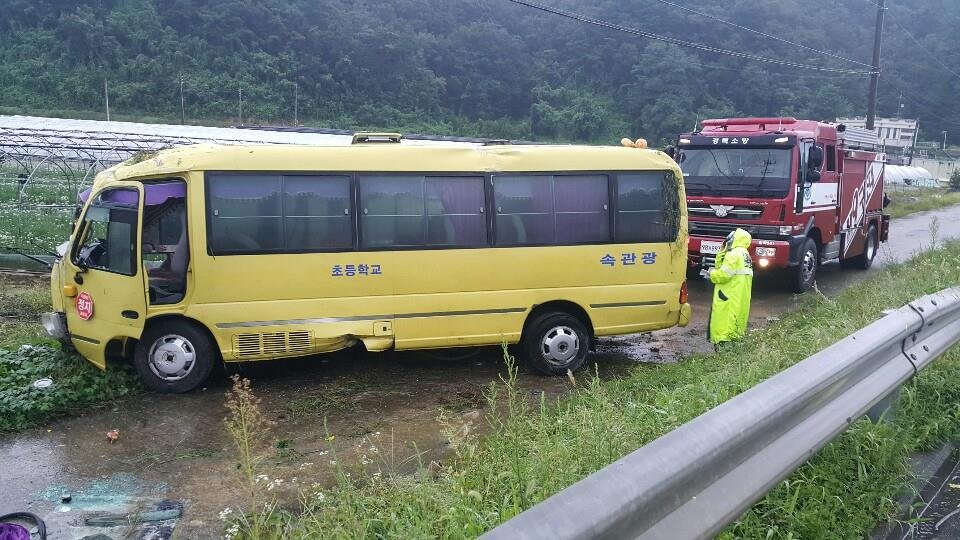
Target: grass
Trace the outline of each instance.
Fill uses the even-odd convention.
[[[0,349],[17,349],[24,344],[53,346],[56,342],[45,333],[39,323],[40,314],[50,310],[51,300],[49,282],[45,280],[25,279],[15,279],[0,277]]]
[[[910,214],[937,209],[960,204],[960,192],[937,188],[918,188],[909,190],[896,192],[888,191],[892,204],[885,210],[894,218],[903,217]]]
[[[875,320],[885,309],[897,307],[917,297],[960,282],[960,243],[955,243],[892,267],[830,299],[816,294],[805,295],[799,308],[716,355],[696,355],[676,364],[638,366],[624,377],[606,381],[580,375],[579,390],[554,402],[536,401],[517,389],[512,378],[487,390],[489,434],[480,438],[462,437],[463,426],[449,425],[453,456],[437,474],[402,475],[363,463],[350,466],[332,489],[304,491],[302,507],[293,511],[271,507],[231,523],[232,531],[242,538],[341,538],[475,537],[556,492]],[[960,426],[960,354],[956,348],[907,385],[894,420],[877,424],[862,420],[804,465],[723,533],[723,538],[859,538],[894,512],[893,496],[908,481],[907,456],[955,436]],[[256,522],[256,533],[235,525]]]
[[[135,373],[127,366],[112,366],[105,374],[77,354],[62,350],[59,344],[45,335],[39,324],[40,313],[51,310],[49,285],[46,281],[0,279],[0,432],[22,430],[89,407],[100,406],[142,390]],[[31,387],[33,382],[44,377],[53,379],[53,386],[42,390]]]
[[[7,166],[0,166],[0,246],[14,246],[31,253],[40,252],[35,243],[50,249],[68,238],[73,217],[73,205],[76,201],[82,171],[51,169],[41,169],[21,191],[16,171]],[[92,182],[92,178],[88,178],[87,183]]]

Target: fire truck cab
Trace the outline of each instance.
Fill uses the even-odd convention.
[[[791,289],[801,293],[813,287],[819,265],[836,260],[845,266],[867,269],[871,265],[880,242],[887,241],[889,216],[883,214],[884,198],[883,178],[885,155],[876,152],[876,135],[865,130],[848,130],[842,125],[787,118],[741,118],[704,120],[700,131],[680,135],[675,156],[683,170],[689,213],[689,266],[693,273],[712,265],[725,237],[738,226],[749,232],[754,239],[749,250],[756,270],[764,272],[780,269]]]

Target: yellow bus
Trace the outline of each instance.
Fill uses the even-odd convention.
[[[165,150],[132,159],[98,175],[62,256],[51,275],[54,311],[42,317],[49,334],[69,340],[86,359],[105,370],[108,358],[131,359],[148,387],[159,392],[186,392],[202,384],[218,361],[235,362],[315,355],[361,344],[368,351],[430,349],[514,343],[528,367],[545,374],[562,374],[581,367],[596,336],[643,332],[687,323],[690,315],[685,282],[687,249],[685,200],[679,167],[662,152],[635,148],[544,145],[411,145],[371,141],[338,147],[197,145]]]

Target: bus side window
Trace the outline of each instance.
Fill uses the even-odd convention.
[[[474,176],[470,177],[426,177],[425,202],[427,218],[427,244],[433,246],[466,247],[479,247],[487,245],[483,177]]]
[[[348,176],[287,176],[283,177],[283,216],[284,248],[291,251],[332,250],[350,250],[353,245],[350,180]]]
[[[526,175],[522,176],[495,176],[494,183],[497,239],[496,244],[502,246],[542,244],[567,245],[606,242],[610,240],[609,204],[609,181],[607,175]]]
[[[615,242],[622,243],[649,242],[671,242],[676,239],[679,229],[679,197],[677,191],[676,182],[672,180],[672,173],[661,171],[652,171],[621,174],[617,176],[617,193],[615,223]]]
[[[215,174],[208,177],[209,206],[208,211],[208,228],[210,232],[210,249],[213,254],[330,251],[352,250],[353,244],[353,221],[351,209],[350,177],[345,175],[287,175]]]

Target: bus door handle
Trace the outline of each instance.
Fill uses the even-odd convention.
[[[138,312],[131,310],[125,310],[121,312],[121,314],[124,318],[133,319],[137,319],[140,317],[139,316]]]

